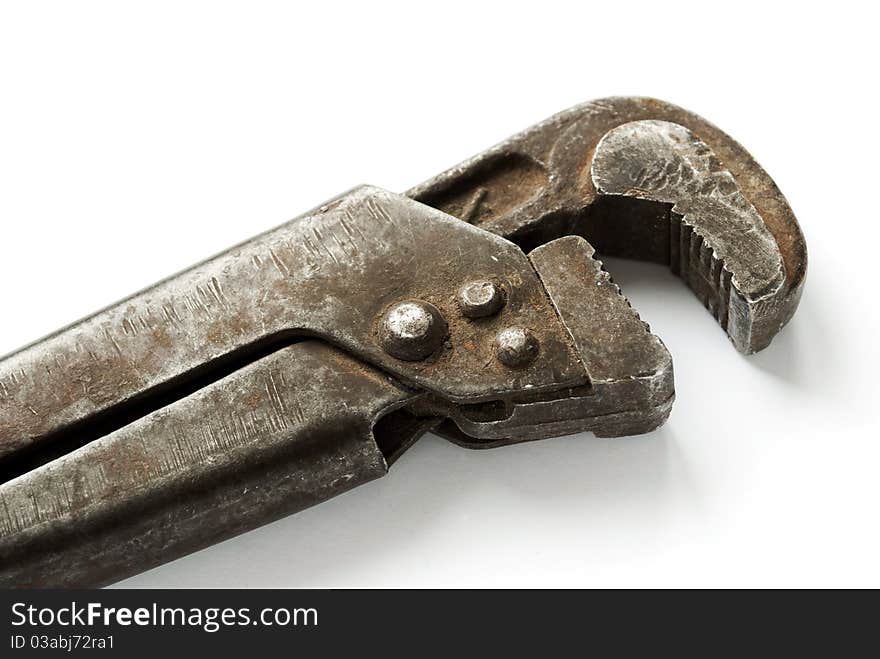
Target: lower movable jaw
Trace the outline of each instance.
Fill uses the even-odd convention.
[[[511,397],[504,406],[496,406],[494,418],[490,407],[462,408],[453,416],[454,424],[446,422],[437,431],[464,446],[486,448],[517,442],[589,431],[602,438],[646,433],[662,425],[670,413],[674,397],[672,359],[667,349],[640,318],[594,255],[594,250],[583,238],[572,236],[553,241],[531,252],[529,258],[572,342],[589,381],[583,386],[529,396],[527,392]]]

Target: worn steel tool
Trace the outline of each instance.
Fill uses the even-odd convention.
[[[468,448],[490,447],[588,430],[604,438],[648,432],[665,422],[674,397],[671,356],[628,304],[594,255],[600,253],[665,263],[685,280],[743,353],[763,349],[795,312],[804,280],[807,251],[791,209],[771,179],[740,145],[703,119],[664,102],[637,98],[613,98],[581,105],[551,118],[400,196],[375,187],[358,187],[301,216],[0,360],[0,584],[8,586],[104,585],[314,504],[379,476],[421,435],[430,429]]]

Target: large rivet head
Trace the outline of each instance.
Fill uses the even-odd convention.
[[[466,284],[458,291],[458,302],[463,315],[470,318],[480,318],[490,316],[498,312],[504,304],[504,295],[500,287],[488,280],[477,280]]]
[[[424,359],[436,351],[443,342],[447,334],[447,325],[438,309],[429,303],[417,300],[407,300],[393,305],[386,311],[379,324],[379,338],[383,348],[387,353],[399,359],[410,361],[415,361]]]
[[[500,331],[496,338],[496,355],[499,361],[509,367],[514,368],[526,366],[535,359],[539,351],[539,343],[537,339],[529,330],[519,327],[509,327]]]

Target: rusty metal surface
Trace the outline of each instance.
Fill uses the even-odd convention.
[[[42,441],[81,419],[95,415],[181,380],[222,358],[301,335],[318,336],[421,387],[455,401],[488,399],[527,386],[537,389],[584,382],[583,372],[569,347],[566,333],[551,307],[525,255],[511,243],[399,195],[365,186],[328,203],[321,209],[256,238],[115,305],[9,357],[0,362],[0,456]],[[430,359],[416,362],[390,358],[375,337],[378,320],[387,306],[412,297],[434,303],[448,319],[452,341]],[[467,282],[475,272],[502,282],[509,297],[502,314],[486,323],[457,323],[458,307],[448,294]],[[544,358],[522,371],[510,371],[491,358],[495,326],[503,321],[532,327],[545,347]]]
[[[96,585],[112,582],[316,503],[385,474],[388,465],[370,430],[378,417],[418,395],[324,342],[306,340],[283,349],[186,398],[153,413],[102,439],[4,485],[4,508],[0,518],[0,586],[47,586]]]
[[[583,235],[599,253],[668,264],[712,311],[740,351],[748,353],[765,348],[797,308],[806,273],[807,259],[804,237],[788,203],[771,178],[741,145],[706,120],[669,103],[649,98],[619,97],[596,100],[564,111],[491,148],[408,191],[411,197],[516,242],[528,250],[567,234]],[[745,264],[726,262],[749,242],[741,229],[747,225],[772,239],[760,241],[759,259],[769,270],[758,278],[767,288],[747,282],[744,268],[735,274],[731,269]],[[680,213],[681,207],[692,210],[710,208],[721,211],[721,225],[711,226],[714,213]],[[782,279],[773,280],[781,256]]]
[[[649,99],[613,98],[578,106],[537,125],[400,196],[366,185],[0,360],[0,585],[91,585],[111,582],[313,504],[381,475],[420,435],[432,428],[462,446],[486,448],[583,431],[609,437],[648,432],[667,420],[674,398],[672,359],[606,273],[595,252],[667,263],[694,291],[743,353],[763,349],[794,312],[803,285],[807,252],[793,213],[770,178],[739,145],[709,123],[675,106]]]
[[[507,444],[513,439],[536,439],[575,433],[588,430],[601,437],[612,437],[645,433],[661,425],[669,415],[674,397],[672,358],[664,345],[638,316],[594,255],[594,250],[583,238],[571,236],[555,240],[533,251],[529,256],[553,305],[568,330],[589,379],[589,386],[547,395],[514,397],[503,411],[493,417],[475,416],[466,407],[452,412],[453,422],[440,427],[439,432],[461,445],[476,448],[486,448]]]

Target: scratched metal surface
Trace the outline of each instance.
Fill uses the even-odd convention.
[[[194,394],[51,463],[2,486],[0,517],[0,587],[96,585],[114,581],[317,503],[386,473],[388,465],[370,430],[378,416],[417,396],[379,371],[319,341],[303,341],[275,353]]]
[[[407,192],[412,200],[374,188],[357,189],[0,361],[0,455],[14,458],[90,431],[73,451],[12,472],[0,486],[0,571],[6,583],[89,584],[109,582],[334,495],[379,474],[426,429],[445,418],[438,432],[465,446],[484,448],[585,430],[607,437],[646,432],[666,420],[674,397],[671,357],[618,291],[593,251],[666,263],[690,285],[744,353],[764,348],[796,309],[806,270],[806,247],[791,209],[772,181],[742,147],[709,123],[675,106],[651,99],[611,98],[586,104],[561,113]],[[447,339],[436,353],[421,361],[400,361],[383,351],[377,323],[390,304],[413,298],[432,304],[444,317]],[[495,317],[464,318],[454,296],[461,285],[476,280],[492,280],[505,290],[505,305]],[[539,339],[538,359],[523,368],[507,368],[497,357],[494,338],[508,326],[523,326]],[[153,408],[102,433],[97,422],[106,413],[137,409],[143,398],[153,400]],[[303,338],[310,335],[336,345],[341,351]],[[378,416],[390,422],[370,431]]]
[[[513,244],[404,197],[364,186],[310,214],[251,240],[0,361],[0,455],[12,453],[76,422],[165,386],[217,360],[264,341],[300,335],[319,336],[407,381],[452,400],[489,398],[524,389],[538,390],[585,383],[585,376],[563,329],[525,255]],[[375,324],[385,306],[409,297],[431,301],[446,315],[451,339],[434,358],[413,363],[388,357],[376,339]],[[476,274],[502,282],[509,298],[502,313],[484,323],[461,321],[453,293]],[[522,369],[510,370],[494,360],[493,337],[503,323],[531,327],[543,345],[542,358]]]

